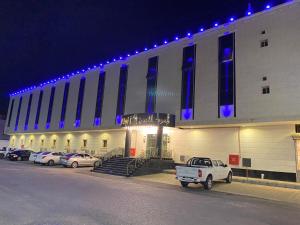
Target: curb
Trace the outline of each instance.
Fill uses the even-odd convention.
[[[296,183],[280,181],[266,180],[255,179],[251,178],[247,179],[248,178],[234,176],[233,179],[234,182],[236,182],[252,184],[265,186],[278,187],[292,189],[300,190],[300,184]],[[177,171],[173,170],[164,170],[163,173],[175,175]]]

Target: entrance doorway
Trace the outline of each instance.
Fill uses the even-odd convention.
[[[146,151],[146,158],[156,158],[160,157],[158,155],[156,143],[157,143],[157,135],[155,134],[147,134]],[[172,158],[172,153],[170,149],[169,148],[169,135],[165,134],[163,134],[162,141],[162,158]]]

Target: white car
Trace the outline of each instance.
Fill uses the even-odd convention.
[[[202,183],[205,189],[210,190],[213,185],[213,181],[220,180],[224,180],[228,183],[232,183],[232,171],[230,167],[229,167],[220,160],[211,160],[210,158],[194,157],[187,161],[187,166],[176,166],[176,179],[178,179],[183,187],[187,187],[189,183],[193,183],[197,184]]]
[[[38,155],[44,152],[35,152],[31,153],[31,154],[29,158],[29,162],[30,161],[35,163],[35,161]]]
[[[13,149],[4,147],[5,148],[0,149],[0,159],[3,159],[7,157],[8,153],[10,153],[16,150],[17,149]]]
[[[63,156],[63,153],[59,152],[44,152],[38,155],[37,156],[35,162],[41,164],[51,166],[55,165],[60,163],[60,157]]]
[[[100,162],[98,158],[95,157],[88,154],[69,154],[61,158],[61,164],[65,167],[69,167],[76,168],[82,166],[95,166],[99,165]]]

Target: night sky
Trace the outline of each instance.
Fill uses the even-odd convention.
[[[198,0],[153,0],[149,1],[135,0],[97,0],[93,1],[83,0],[62,1],[44,0],[0,0],[0,57],[1,61],[0,68],[0,114],[6,114],[9,97],[9,93],[56,77],[103,61],[130,53],[137,49],[141,50],[145,47],[150,47],[156,43],[160,44],[165,39],[171,40],[177,35],[181,36],[189,32],[197,32],[201,26],[208,28],[215,22],[224,23],[232,16],[244,16],[250,2],[254,11],[261,11],[268,2],[274,5],[284,2],[279,0],[212,0],[208,1]]]

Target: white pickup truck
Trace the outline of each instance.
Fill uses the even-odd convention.
[[[210,190],[213,185],[213,181],[218,180],[224,180],[228,183],[232,183],[232,171],[230,167],[229,167],[220,160],[211,160],[210,158],[194,157],[187,161],[187,166],[176,166],[176,179],[178,179],[183,187],[187,187],[189,183],[193,183],[197,184],[202,183],[205,189]]]

